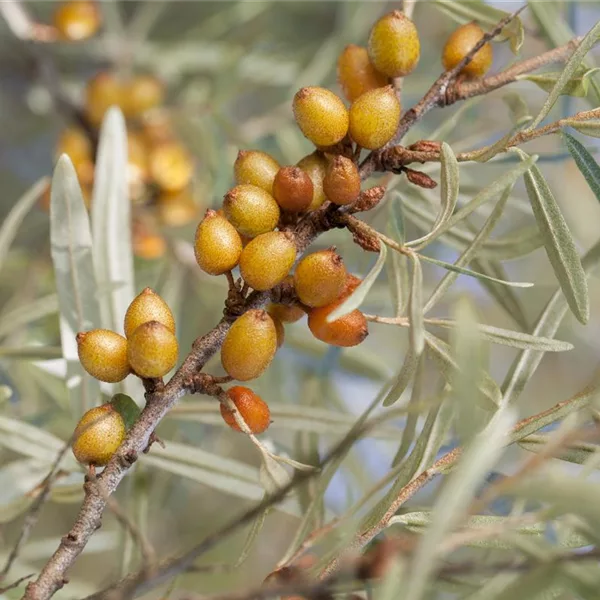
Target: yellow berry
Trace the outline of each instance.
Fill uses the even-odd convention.
[[[294,276],[294,287],[301,302],[310,307],[320,307],[334,302],[342,293],[346,284],[347,274],[342,258],[331,248],[310,254],[303,258],[297,266]]]
[[[60,4],[55,11],[53,17],[53,22],[58,32],[61,39],[72,41],[81,41],[92,37],[97,31],[101,24],[101,15],[95,2],[83,0],[70,0]]]
[[[168,227],[178,227],[183,226],[197,219],[199,208],[196,203],[189,188],[185,188],[184,190],[171,193],[167,192],[163,192],[156,198],[156,208],[159,221],[164,225]]]
[[[123,112],[127,118],[134,118],[153,108],[160,106],[164,99],[164,86],[159,80],[152,76],[147,75],[137,75],[125,84],[124,89],[124,97]]]
[[[158,378],[164,376],[176,365],[178,357],[178,343],[173,331],[157,321],[150,321],[142,324],[133,331],[128,340],[128,349],[127,354],[130,366],[139,377],[146,378]]]
[[[445,70],[452,70],[471,50],[481,39],[484,35],[484,32],[476,22],[470,22],[459,27],[451,34],[447,41],[443,50],[442,60]],[[475,54],[470,63],[461,70],[461,73],[472,78],[477,78],[481,77],[487,73],[491,66],[493,58],[493,52],[491,44],[488,42]]]
[[[87,134],[83,129],[76,127],[68,127],[61,133],[56,146],[55,158],[59,158],[63,153],[69,156],[74,165],[80,161],[92,159],[92,144]]]
[[[242,386],[234,386],[227,391],[227,395],[234,404],[245,422],[252,433],[257,434],[263,433],[269,426],[271,421],[269,407],[262,399],[249,388]],[[231,428],[237,431],[242,431],[235,419],[234,413],[221,403],[220,410],[223,419]]]
[[[273,187],[273,194],[279,206],[285,210],[292,212],[300,212],[306,210],[312,204],[314,190],[312,181],[308,174],[300,168],[296,166],[285,166],[279,170],[274,180]]]
[[[97,127],[101,124],[103,118],[106,111],[113,105],[123,107],[124,97],[122,83],[112,74],[108,72],[101,72],[89,81],[86,86],[85,95],[85,112],[87,117],[92,124]]]
[[[126,312],[124,320],[124,332],[128,339],[138,327],[144,323],[151,321],[157,321],[166,327],[173,333],[175,333],[175,322],[173,314],[166,302],[155,292],[147,286],[130,304]]]
[[[352,44],[349,44],[343,51],[338,58],[337,69],[338,82],[344,93],[347,99],[351,102],[367,91],[388,85],[388,77],[376,70],[371,63],[366,48]]]
[[[242,250],[242,242],[239,234],[232,224],[225,218],[209,208],[204,218],[197,227],[194,246],[196,259],[201,269],[212,275],[220,275],[234,268],[238,263]]]
[[[330,162],[323,183],[323,187],[326,197],[333,203],[339,205],[345,205],[353,203],[358,197],[361,190],[361,178],[356,164],[352,160],[337,154]]]
[[[402,77],[411,73],[418,63],[420,55],[420,43],[417,30],[413,22],[400,11],[396,10],[385,15],[374,24],[370,32],[368,43],[368,53],[372,64],[377,71],[389,77]]]
[[[350,134],[352,138],[359,146],[371,150],[378,149],[382,147],[393,138],[397,130],[400,119],[401,107],[395,92],[391,86],[383,88],[378,88],[365,93],[354,102],[350,109]]]
[[[263,373],[272,361],[277,349],[277,337],[275,324],[270,316],[263,310],[254,309],[246,312],[234,322],[224,340],[221,351],[222,366],[229,375],[235,379],[242,381],[254,379]]]
[[[311,179],[313,186],[313,195],[311,203],[308,208],[309,211],[313,211],[319,208],[324,202],[326,198],[323,188],[323,183],[328,163],[323,153],[317,150],[301,159],[297,164]]]
[[[327,89],[319,87],[304,87],[297,92],[293,101],[293,108],[295,119],[302,133],[317,146],[331,146],[342,140],[348,131],[349,118],[347,109],[341,99],[335,94]]]
[[[104,329],[96,329],[78,333],[76,337],[79,359],[84,369],[92,376],[101,381],[112,383],[122,381],[130,372],[129,364],[127,358],[127,340],[122,336],[112,331]]]
[[[173,192],[179,191],[185,188],[192,180],[194,164],[191,156],[185,147],[180,143],[176,141],[170,141],[158,145],[151,149],[149,157],[149,173],[154,182],[164,191]]]
[[[274,320],[278,320],[284,323],[294,323],[301,319],[306,313],[300,306],[296,305],[270,304],[267,310]]]
[[[103,466],[108,463],[125,438],[126,432],[125,422],[117,410],[110,404],[106,404],[87,410],[78,423],[73,434],[72,449],[74,455],[78,462],[89,465],[98,466]]]
[[[225,215],[232,225],[243,235],[251,238],[261,234],[274,230],[279,220],[280,214],[279,206],[271,194],[260,187],[250,184],[242,184],[234,187],[224,197],[223,207]]]
[[[322,307],[311,309],[308,318],[308,326],[313,335],[318,339],[328,344],[343,347],[350,347],[360,344],[368,336],[368,324],[363,314],[357,309],[346,315],[330,323],[326,321],[328,315],[344,301],[344,297],[331,304]]]
[[[264,152],[255,150],[246,151],[240,150],[234,164],[234,175],[236,183],[241,184],[249,184],[257,186],[272,194],[273,181],[280,167],[279,163],[270,155]]]
[[[256,237],[245,246],[241,254],[239,262],[241,274],[247,284],[256,290],[264,291],[272,288],[283,281],[289,273],[294,263],[296,256],[296,249],[293,234],[278,231],[263,234]]]

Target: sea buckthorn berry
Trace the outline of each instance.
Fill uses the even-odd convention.
[[[269,427],[271,420],[269,407],[262,399],[249,388],[242,386],[234,386],[226,392],[228,397],[234,404],[245,422],[252,433],[257,434],[263,433]],[[233,429],[237,431],[242,431],[235,419],[233,411],[229,410],[223,403],[220,406],[221,415],[225,422]]]
[[[163,192],[156,198],[156,207],[158,219],[164,225],[168,227],[181,227],[197,219],[199,208],[195,201],[189,188],[187,188],[179,192]]]
[[[146,112],[140,117],[141,131],[144,140],[148,147],[152,147],[175,139],[175,133],[173,129],[172,119],[170,113],[165,109],[160,109],[156,108]]]
[[[391,85],[384,88],[378,88],[365,93],[352,104],[350,111],[350,134],[353,140],[361,147],[372,150],[381,148],[394,137],[400,120],[401,105]]]
[[[124,419],[111,404],[104,404],[86,411],[78,423],[73,434],[72,451],[77,461],[83,464],[97,466],[103,466],[108,463],[125,438],[126,430]]]
[[[123,107],[124,97],[122,83],[112,74],[108,72],[101,72],[89,81],[86,86],[85,95],[85,111],[88,118],[93,125],[98,126],[100,125],[106,111],[113,105]]]
[[[323,183],[323,187],[326,197],[333,203],[339,205],[345,205],[353,203],[359,196],[361,189],[361,178],[357,167],[353,161],[340,155],[336,155],[330,162]]]
[[[377,71],[389,77],[402,77],[411,73],[418,63],[420,55],[420,43],[417,30],[413,22],[400,11],[396,10],[385,15],[374,24],[370,32],[368,42],[368,53],[372,64]]]
[[[346,298],[355,291],[355,290],[362,281],[361,279],[352,274],[348,273],[346,279],[342,293],[340,294],[340,298]]]
[[[296,268],[294,276],[294,286],[297,294],[302,303],[310,307],[320,307],[334,302],[343,292],[347,278],[347,273],[341,257],[332,249],[328,249],[309,254],[300,261]]]
[[[309,313],[308,320],[309,329],[316,338],[330,345],[345,347],[350,347],[360,344],[368,336],[368,325],[366,319],[362,313],[357,309],[346,315],[330,323],[326,320],[328,315],[343,302],[345,298],[342,298],[326,306],[312,309]]]
[[[101,14],[95,2],[82,0],[70,0],[60,4],[55,11],[53,17],[53,23],[62,39],[72,41],[81,41],[92,37],[98,30],[101,24]]]
[[[236,183],[241,184],[249,184],[257,186],[272,194],[272,189],[274,178],[280,168],[279,163],[270,155],[264,152],[255,150],[246,151],[240,150],[234,164],[234,175]]]
[[[225,218],[209,208],[206,213],[204,218],[197,227],[195,238],[195,257],[201,269],[210,275],[220,275],[234,268],[238,263],[242,250],[242,242],[239,234],[232,224]]]
[[[278,231],[263,234],[256,237],[245,246],[241,254],[239,261],[240,272],[246,283],[253,288],[260,291],[269,290],[284,280],[289,273],[294,263],[296,256],[296,249],[293,234]]]
[[[153,108],[160,106],[163,102],[164,98],[164,86],[158,79],[148,74],[136,75],[124,85],[124,97],[123,112],[127,118],[134,118]]]
[[[324,202],[326,198],[323,188],[323,183],[328,163],[326,157],[318,150],[301,159],[297,164],[311,179],[313,186],[313,195],[311,203],[306,210],[313,211],[319,208]]]
[[[126,312],[124,320],[124,332],[128,339],[138,327],[143,324],[152,321],[157,321],[166,327],[173,333],[175,333],[175,322],[173,314],[166,302],[155,292],[147,286],[130,304]]]
[[[252,380],[262,374],[270,364],[277,350],[277,337],[276,328],[273,320],[265,310],[252,309],[240,316],[232,325],[224,340],[221,351],[221,360],[224,370],[233,378],[242,381]]]
[[[95,329],[85,332],[79,332],[76,337],[79,359],[84,369],[92,376],[101,381],[111,383],[120,382],[131,372],[127,358],[127,340],[122,336],[112,331],[104,329]]]
[[[275,229],[279,220],[280,214],[279,206],[271,194],[260,187],[250,184],[240,184],[228,191],[224,198],[223,207],[225,216],[238,231],[242,235],[252,238]]]
[[[149,173],[154,182],[164,191],[173,192],[179,191],[185,188],[190,182],[192,178],[194,165],[192,158],[186,148],[178,142],[174,141],[170,141],[158,145],[151,150],[149,157]]]
[[[134,330],[128,339],[128,347],[127,354],[130,366],[137,375],[144,378],[156,378],[164,376],[176,365],[178,357],[178,343],[173,331],[158,321],[150,321],[142,324]]]
[[[63,153],[69,156],[74,165],[81,161],[87,160],[91,160],[92,156],[92,145],[88,136],[84,130],[76,127],[68,127],[61,133],[56,146],[56,158],[60,157]]]
[[[338,57],[337,70],[338,82],[344,93],[347,99],[351,102],[367,91],[388,85],[388,77],[377,71],[370,61],[367,49],[353,44],[349,44]]]
[[[277,174],[273,183],[273,194],[279,206],[285,210],[292,212],[300,212],[308,209],[312,202],[314,189],[312,181],[308,174],[300,168],[296,166],[285,166],[280,169]]]
[[[476,22],[471,22],[461,26],[454,31],[448,39],[443,50],[442,60],[445,70],[452,70],[471,50],[481,39],[484,35],[484,32]],[[487,73],[491,66],[493,58],[493,52],[491,44],[488,42],[474,55],[470,63],[463,67],[460,73],[472,78],[476,78],[481,77]]]
[[[163,236],[153,230],[145,228],[139,228],[135,227],[132,232],[132,242],[133,252],[136,257],[146,260],[156,260],[161,258],[166,254],[167,248],[167,243]]]
[[[317,146],[330,146],[336,144],[344,138],[348,130],[349,119],[347,110],[341,99],[335,94],[327,89],[319,87],[304,87],[297,92],[293,101],[293,108],[295,119],[304,136]]]
[[[270,304],[267,310],[270,315],[275,319],[280,321],[283,323],[294,323],[301,319],[306,313],[300,306],[296,305]]]

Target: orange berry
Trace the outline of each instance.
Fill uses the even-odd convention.
[[[317,146],[330,146],[336,144],[344,138],[348,130],[349,118],[347,109],[341,99],[335,94],[327,89],[319,87],[304,87],[299,90],[294,97],[293,104],[293,110],[296,122],[304,135]]]
[[[242,381],[252,380],[262,374],[270,364],[277,350],[277,331],[273,320],[265,310],[252,309],[240,316],[233,324],[225,337],[221,350],[221,360],[223,368],[233,378]]]
[[[164,191],[173,192],[179,191],[185,188],[191,181],[193,174],[194,164],[191,156],[185,147],[180,143],[176,141],[170,141],[158,145],[150,150],[149,161],[149,173],[154,182]]]
[[[270,304],[267,310],[274,320],[278,320],[284,323],[294,323],[301,319],[306,313],[300,306],[296,305]]]
[[[442,60],[445,70],[452,70],[471,50],[481,39],[485,33],[475,21],[463,25],[456,29],[450,36],[447,41],[443,50]],[[461,73],[472,78],[477,78],[481,77],[487,73],[491,66],[493,58],[493,52],[491,44],[488,42],[475,54],[470,63],[461,70]]]
[[[224,213],[227,218],[240,234],[252,238],[275,229],[280,218],[280,209],[273,196],[262,188],[251,184],[240,184],[228,191],[224,198],[223,207]]]
[[[85,93],[85,109],[86,115],[91,123],[96,127],[100,126],[105,113],[112,105],[122,107],[124,100],[123,85],[114,75],[108,72],[101,72],[87,82]]]
[[[371,150],[378,149],[382,147],[393,138],[397,130],[400,119],[401,108],[400,103],[391,85],[384,88],[378,88],[365,93],[352,104],[350,111],[350,134],[352,138],[359,146]]]
[[[239,234],[231,223],[225,218],[209,208],[206,213],[204,218],[197,227],[195,238],[195,257],[201,269],[212,275],[220,275],[234,268],[238,263],[242,250],[242,242]]]
[[[128,339],[138,327],[147,322],[156,321],[162,324],[166,327],[173,333],[175,333],[175,322],[173,314],[169,306],[155,291],[147,286],[130,304],[126,312],[124,319],[124,332]]]
[[[76,337],[79,359],[84,369],[93,377],[103,382],[114,383],[122,381],[131,372],[127,358],[127,340],[122,336],[112,331],[104,329],[95,329],[85,332],[79,332]]]
[[[330,323],[326,321],[327,316],[344,301],[344,297],[331,304],[318,308],[311,309],[308,318],[308,325],[311,332],[316,338],[330,345],[345,347],[350,347],[360,344],[368,336],[368,324],[363,314],[357,309],[346,315]]]
[[[132,241],[133,251],[136,256],[142,259],[149,260],[157,260],[165,255],[167,248],[166,242],[163,236],[151,230],[144,227],[134,227],[132,231]]]
[[[234,164],[234,175],[236,183],[241,184],[249,184],[257,186],[272,194],[273,181],[280,167],[279,163],[270,155],[264,152],[255,150],[246,151],[240,150]]]
[[[164,376],[176,365],[178,357],[178,342],[172,330],[157,321],[150,321],[142,324],[135,329],[128,340],[127,355],[130,366],[137,375],[144,378],[158,378]]]
[[[296,256],[296,248],[293,234],[276,231],[257,236],[244,247],[239,260],[239,265],[241,274],[247,284],[256,290],[262,291],[270,289],[283,281],[289,273],[294,263]]]
[[[420,55],[420,43],[417,30],[413,22],[400,11],[396,10],[385,15],[374,24],[369,34],[368,47],[368,53],[372,64],[377,71],[389,77],[402,77],[411,73],[418,63]]]
[[[87,134],[83,129],[76,127],[68,127],[62,131],[57,142],[56,147],[55,158],[58,159],[63,153],[69,156],[74,165],[81,161],[92,159],[92,144]]]
[[[311,203],[308,208],[309,211],[313,211],[319,208],[324,202],[326,198],[323,188],[323,183],[328,163],[325,157],[321,152],[317,150],[301,159],[297,164],[311,179],[313,186],[313,195]]]
[[[269,426],[271,421],[269,407],[262,399],[249,388],[242,386],[234,386],[227,391],[227,395],[235,405],[240,414],[250,430],[255,434],[263,433]],[[220,406],[220,411],[223,419],[231,428],[237,431],[242,431],[235,419],[234,413],[230,410],[222,403]]]
[[[83,464],[98,466],[103,466],[108,463],[125,438],[126,430],[124,419],[118,411],[110,404],[104,404],[86,411],[78,423],[73,434],[72,451],[77,461]]]
[[[294,276],[294,287],[301,302],[309,307],[320,307],[334,302],[343,292],[347,278],[347,273],[341,257],[332,249],[311,253],[303,258],[297,266]]]
[[[326,197],[333,203],[339,205],[345,205],[353,203],[359,196],[361,189],[361,178],[357,166],[352,160],[340,155],[336,155],[330,162],[323,183],[323,187]]]
[[[388,77],[376,70],[371,63],[369,57],[367,49],[353,44],[349,44],[338,57],[337,70],[338,81],[347,99],[351,102],[367,91],[388,85]]]
[[[312,204],[314,189],[311,178],[300,168],[296,166],[284,166],[278,172],[273,183],[273,194],[279,206],[285,210],[292,212],[300,212],[306,210]]]
[[[101,24],[101,15],[95,2],[83,0],[71,0],[66,2],[62,2],[55,11],[53,17],[53,22],[59,34],[60,38],[71,41],[81,41],[92,37],[98,30]]]
[[[164,225],[168,227],[181,227],[197,219],[199,211],[199,208],[196,203],[189,188],[185,188],[184,190],[172,193],[168,192],[163,192],[156,198],[156,208],[159,221]]]
[[[134,118],[153,108],[160,106],[164,99],[164,85],[156,78],[148,74],[136,75],[124,85],[124,96],[123,112],[127,118]]]

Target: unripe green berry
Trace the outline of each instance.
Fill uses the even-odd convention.
[[[121,382],[130,372],[130,367],[127,358],[127,340],[122,336],[112,331],[104,329],[95,329],[90,331],[78,333],[76,337],[79,358],[83,367],[90,375],[99,380],[110,383]]]
[[[242,250],[242,242],[239,234],[232,224],[214,210],[208,209],[204,218],[197,227],[194,247],[196,259],[201,269],[212,275],[220,275],[234,268],[238,263]]]
[[[323,187],[326,197],[333,203],[339,205],[345,205],[353,203],[359,196],[361,189],[361,178],[357,166],[352,160],[340,155],[336,155],[329,163],[323,183]]]
[[[443,52],[442,59],[445,70],[452,70],[471,50],[481,39],[484,35],[484,32],[476,22],[470,22],[459,27],[451,34],[446,43]],[[473,57],[470,63],[461,69],[461,74],[471,78],[477,78],[481,77],[487,73],[491,66],[493,58],[493,52],[491,44],[488,42],[481,47]]]
[[[176,337],[172,331],[157,321],[149,321],[137,327],[128,340],[128,350],[127,354],[130,366],[139,377],[146,378],[158,378],[167,374],[177,363],[178,355],[178,345]]]
[[[270,364],[277,350],[277,334],[275,325],[272,319],[265,310],[252,309],[248,311],[239,317],[232,325],[224,340],[221,350],[221,359],[223,368],[233,378],[242,381],[252,380],[262,374]]]
[[[348,100],[352,102],[364,93],[370,90],[388,85],[388,77],[377,71],[370,61],[367,49],[353,44],[349,44],[338,57],[337,70],[338,82]]]
[[[166,302],[155,292],[151,288],[147,287],[131,302],[126,312],[124,320],[124,331],[128,339],[139,326],[150,321],[157,321],[165,326],[173,333],[175,333],[175,322],[173,314]]]
[[[273,183],[273,194],[279,206],[283,209],[292,212],[301,212],[309,208],[312,202],[314,189],[312,181],[308,174],[300,168],[296,166],[284,166],[278,172]]]
[[[336,144],[344,138],[348,130],[349,119],[347,110],[341,99],[335,94],[327,89],[319,87],[304,87],[297,92],[293,101],[293,108],[295,119],[302,133],[317,146],[330,146]]]
[[[412,72],[419,60],[420,54],[420,43],[417,30],[413,22],[400,11],[396,10],[385,15],[374,24],[370,32],[368,43],[368,53],[372,64],[376,70],[385,75],[392,78],[405,76]]]
[[[234,164],[234,175],[236,183],[241,184],[249,184],[257,186],[272,194],[273,181],[280,167],[279,163],[270,155],[264,152],[255,150],[247,151],[240,150]]]
[[[239,233],[247,237],[253,237],[274,230],[279,220],[280,214],[279,206],[271,194],[260,187],[249,184],[241,184],[228,191],[224,198],[223,206],[224,214],[232,225],[237,229]]]
[[[347,277],[347,273],[341,257],[333,249],[329,249],[312,253],[303,258],[297,266],[294,276],[294,287],[301,302],[310,307],[320,307],[334,302],[343,292]]]
[[[245,246],[240,256],[239,265],[241,274],[247,284],[256,290],[262,291],[269,290],[284,280],[289,273],[294,263],[296,256],[296,248],[294,238],[290,232],[277,232],[266,233],[256,237]]]
[[[326,198],[323,188],[323,182],[327,167],[327,160],[323,154],[318,150],[304,157],[296,165],[303,170],[308,175],[312,182],[313,186],[313,193],[312,200],[307,210],[312,211],[316,210],[325,202]]]
[[[352,138],[359,146],[371,150],[379,149],[393,138],[397,130],[400,119],[401,108],[400,103],[392,86],[388,86],[384,88],[378,88],[365,93],[352,104],[350,111],[350,134]]]
[[[227,395],[234,404],[248,427],[252,433],[257,434],[263,433],[269,426],[271,422],[269,406],[262,399],[249,388],[242,386],[234,386],[227,391]],[[220,404],[220,409],[221,415],[224,420],[230,427],[236,431],[242,431],[235,419],[234,413],[227,408],[224,404]]]
[[[110,404],[105,404],[89,410],[84,414],[78,423],[73,434],[72,451],[78,462],[89,465],[98,466],[103,466],[108,463],[123,441],[126,434],[125,422],[117,410]]]

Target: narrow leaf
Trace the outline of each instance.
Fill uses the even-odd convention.
[[[579,169],[585,178],[589,186],[600,202],[600,167],[588,150],[575,138],[566,132],[562,132],[568,149]]]
[[[515,92],[509,92],[504,94],[502,98],[507,105],[510,113],[512,122],[517,125],[521,125],[531,120],[532,118],[527,104],[521,95]]]
[[[583,442],[574,442],[565,447],[561,447],[558,453],[553,453],[552,456],[561,460],[581,465],[584,464],[591,458],[598,453],[599,447],[595,444]],[[523,448],[534,453],[545,452],[545,447],[550,440],[548,434],[533,434],[521,440],[518,444]]]
[[[56,314],[58,311],[58,298],[56,294],[49,294],[24,305],[16,306],[11,310],[2,315],[0,319],[0,337],[3,337],[12,332],[37,320],[47,316]]]
[[[540,111],[528,128],[528,130],[532,130],[538,126],[546,116],[566,86],[580,66],[586,55],[597,42],[600,37],[600,21],[598,21],[590,31],[585,36],[578,47],[573,53],[567,62],[561,74],[545,102]]]
[[[55,169],[51,187],[50,222],[51,253],[53,262],[60,310],[60,326],[63,355],[67,362],[67,374],[66,378],[71,406],[80,413],[97,402],[100,394],[99,383],[84,370],[79,362],[75,337],[76,333],[100,326],[100,313],[96,281],[93,268],[92,243],[87,210],[84,203],[76,172],[68,155],[62,155],[59,160]]]
[[[559,95],[566,95],[576,97],[585,97],[588,93],[590,78],[600,70],[599,68],[585,69],[585,66],[582,70],[581,67],[566,84],[561,91]],[[534,83],[543,90],[547,92],[551,92],[561,75],[561,71],[557,72],[546,72],[539,74],[532,74],[517,76],[517,80],[527,80]]]
[[[372,268],[354,292],[339,306],[327,316],[326,321],[330,323],[350,313],[361,305],[364,301],[369,291],[375,282],[385,263],[387,252],[387,248],[384,244],[380,244],[380,250],[378,258]]]
[[[582,267],[580,258],[571,234],[555,199],[545,179],[537,166],[532,166],[529,172],[525,174],[525,182],[527,191],[538,226],[543,237],[546,252],[562,290],[573,313],[579,321],[585,324],[589,318],[589,302],[586,277]],[[522,157],[527,155],[519,151]]]
[[[563,122],[567,125],[575,129],[579,132],[587,136],[598,138],[600,138],[600,119],[592,119],[585,121],[578,120],[572,119],[567,119]]]
[[[412,353],[418,358],[422,352],[424,347],[423,298],[422,300],[423,277],[421,265],[418,256],[411,252],[410,257],[413,264],[413,268],[411,286],[408,309],[408,313],[410,325],[410,340]]]
[[[389,407],[399,400],[406,389],[416,371],[418,360],[411,348],[409,349],[405,356],[403,364],[396,378],[392,387],[383,400],[383,407]]]
[[[476,272],[466,268],[460,267],[444,261],[420,254],[419,253],[419,258],[424,261],[457,273],[503,285],[511,287],[515,287],[526,288],[531,287],[535,284],[527,282],[513,282],[499,279]]]

